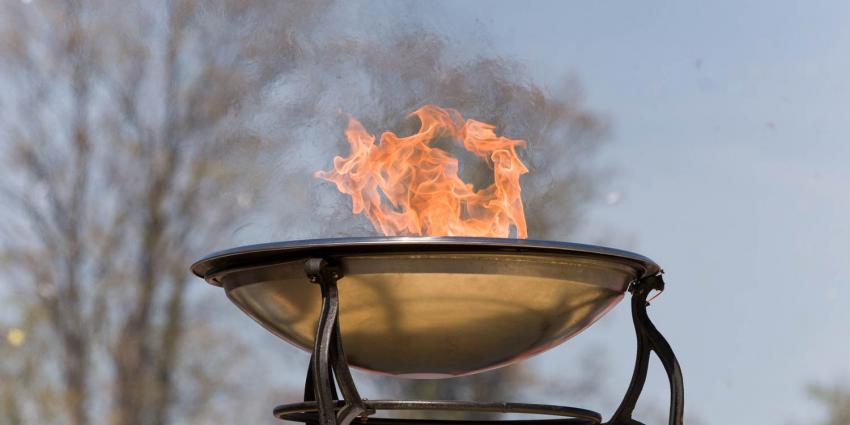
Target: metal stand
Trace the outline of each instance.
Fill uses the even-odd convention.
[[[602,423],[601,415],[592,411],[570,407],[524,403],[404,400],[365,400],[360,397],[352,378],[344,353],[339,327],[339,298],[337,282],[342,276],[340,269],[325,259],[312,257],[305,264],[305,271],[310,281],[320,285],[323,301],[314,347],[306,380],[303,402],[277,406],[273,414],[281,419],[305,423],[311,425],[349,425],[353,422],[382,425],[423,424],[483,425],[498,423],[511,423],[517,425],[598,425]],[[646,380],[650,351],[655,351],[667,371],[671,388],[670,425],[682,425],[683,399],[682,375],[677,361],[669,345],[651,323],[646,313],[647,297],[652,290],[663,290],[664,283],[660,276],[653,276],[634,283],[629,289],[632,294],[632,310],[638,343],[637,360],[631,383],[621,404],[611,419],[604,425],[644,425],[630,417]],[[474,421],[378,418],[369,416],[383,410],[427,410],[516,413],[558,416],[558,419],[526,420],[490,420]],[[343,399],[338,398],[336,389],[337,384]]]
[[[305,271],[311,282],[318,283],[321,287],[323,302],[314,348],[305,384],[304,402],[316,401],[318,408],[320,425],[348,425],[353,419],[367,410],[357,391],[349,370],[343,350],[339,328],[339,302],[337,282],[342,276],[339,268],[331,265],[325,259],[311,258],[305,264]],[[337,397],[333,378],[335,374],[345,402],[337,413]]]
[[[635,367],[630,385],[620,406],[606,425],[644,425],[639,421],[632,419],[632,414],[645,382],[649,364],[650,352],[654,351],[663,365],[668,376],[671,393],[669,420],[669,425],[682,425],[683,421],[684,399],[683,379],[680,366],[670,346],[665,339],[652,323],[647,314],[646,308],[649,304],[647,297],[653,290],[664,291],[664,281],[660,275],[645,278],[631,285],[629,290],[632,294],[631,306],[632,310],[632,315],[637,337],[637,353]]]

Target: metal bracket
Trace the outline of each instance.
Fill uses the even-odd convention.
[[[305,263],[305,272],[310,281],[321,286],[323,301],[315,342],[305,385],[304,401],[316,401],[319,408],[319,425],[348,425],[357,417],[368,412],[355,386],[344,354],[339,326],[339,298],[337,282],[342,276],[341,269],[323,258],[310,258]],[[344,403],[337,412],[337,395],[333,377],[336,376]]]
[[[310,281],[320,285],[323,301],[312,354],[305,384],[304,403],[282,405],[275,409],[275,415],[282,419],[296,420],[312,425],[349,425],[357,418],[374,414],[376,410],[442,410],[491,411],[564,415],[571,419],[516,421],[479,421],[473,423],[510,422],[521,422],[525,424],[563,423],[591,425],[601,423],[601,417],[593,412],[567,407],[505,403],[449,402],[443,401],[364,401],[360,396],[353,381],[343,350],[341,334],[339,328],[339,297],[337,282],[342,276],[342,270],[325,258],[310,258],[305,263],[305,272]],[[653,350],[665,368],[670,382],[671,396],[669,425],[682,425],[684,401],[681,369],[671,348],[649,319],[646,311],[648,295],[654,290],[663,291],[664,282],[660,274],[636,281],[628,288],[632,295],[631,309],[637,338],[637,358],[631,382],[619,408],[605,425],[644,425],[631,417],[645,383],[650,355]],[[415,420],[372,418],[376,425],[392,425],[423,422]],[[453,421],[428,420],[429,423],[447,424]],[[337,384],[342,395],[341,400],[336,392]],[[314,415],[318,411],[318,422]]]
[[[644,425],[632,417],[633,411],[644,386],[648,369],[650,352],[654,351],[664,367],[668,377],[671,394],[669,417],[669,425],[683,425],[684,398],[683,379],[680,366],[669,344],[649,319],[646,308],[649,304],[646,299],[653,290],[663,291],[665,286],[662,276],[658,275],[646,277],[633,283],[628,289],[632,294],[631,309],[637,340],[637,357],[632,379],[620,406],[606,425]]]

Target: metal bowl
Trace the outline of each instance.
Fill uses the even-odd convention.
[[[341,334],[348,363],[354,367],[392,375],[429,378],[466,375],[507,365],[558,345],[593,323],[621,300],[631,281],[659,273],[659,266],[644,256],[620,250],[579,244],[505,239],[444,237],[394,238],[350,238],[299,241],[246,246],[212,254],[192,265],[192,271],[210,283],[224,288],[228,297],[248,315],[279,337],[305,350],[312,350],[322,300],[319,286],[310,282],[304,271],[304,260],[315,257],[327,258],[341,266],[343,276],[339,281]]]

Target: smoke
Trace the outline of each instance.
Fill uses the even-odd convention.
[[[396,3],[361,5],[328,3],[310,13],[311,25],[299,25],[289,36],[298,46],[276,54],[289,59],[286,71],[280,73],[255,104],[241,111],[249,129],[264,141],[263,161],[275,171],[257,205],[266,217],[252,216],[252,230],[240,236],[241,241],[269,239],[270,233],[277,239],[375,235],[368,221],[351,213],[350,200],[329,183],[313,178],[313,171],[329,168],[333,157],[348,152],[343,133],[349,113],[362,122],[368,131],[378,136],[386,130],[405,136],[414,132],[419,123],[407,116],[421,105],[429,103],[458,110],[466,117],[496,124],[499,134],[528,141],[528,146],[518,152],[531,171],[521,180],[530,238],[566,239],[572,231],[584,203],[592,193],[593,172],[592,153],[605,138],[607,127],[603,118],[582,106],[580,84],[565,75],[559,87],[544,87],[530,80],[524,67],[513,59],[499,56],[486,35],[464,37],[440,32],[423,21],[414,4]],[[479,187],[492,183],[492,172],[480,160],[460,149],[445,145],[461,162],[461,178]],[[273,50],[263,54],[275,55]]]

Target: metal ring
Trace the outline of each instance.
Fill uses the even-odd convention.
[[[365,423],[369,422],[377,425],[408,424],[425,422],[432,423],[443,423],[471,425],[476,424],[508,423],[517,424],[551,424],[555,423],[577,425],[597,425],[601,423],[601,415],[596,412],[579,408],[551,405],[499,402],[433,401],[416,400],[362,400],[369,414],[383,410],[414,410],[425,411],[430,410],[532,414],[558,416],[562,419],[522,420],[454,420],[371,418],[366,419],[362,416],[354,421]],[[318,405],[315,401],[278,405],[274,410],[274,415],[280,419],[298,422],[311,423],[317,420]],[[337,400],[335,406],[337,410],[345,405],[345,400]]]

